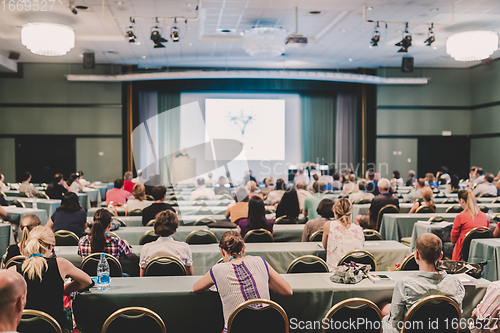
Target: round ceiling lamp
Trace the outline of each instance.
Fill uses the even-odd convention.
[[[23,25],[21,32],[22,44],[34,54],[45,56],[61,56],[67,54],[75,45],[75,35],[74,31],[71,27],[63,25],[51,23],[36,22],[34,23],[30,23]]]
[[[280,56],[285,52],[287,36],[289,36],[289,32],[283,28],[271,27],[257,27],[243,31],[243,48],[249,55],[259,57],[273,57]]]
[[[448,37],[446,44],[446,52],[457,61],[476,61],[488,58],[491,55],[498,49],[498,33],[491,31],[468,31],[466,32],[457,33]]]

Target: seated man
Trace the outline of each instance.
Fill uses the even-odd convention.
[[[304,204],[305,198],[313,194],[311,194],[311,193],[306,190],[307,186],[305,182],[304,182],[301,181],[296,183],[297,196],[298,198],[300,210],[302,210],[304,206]]]
[[[374,198],[374,194],[366,192],[366,187],[367,183],[365,179],[361,179],[357,181],[357,186],[359,190],[359,191],[349,194],[349,201],[352,203],[356,203],[364,199],[372,200]]]
[[[425,187],[426,186],[424,178],[419,178],[415,183],[416,188],[411,190],[403,199],[403,202],[408,203],[412,203],[420,199],[421,199],[421,192],[420,194],[421,189]]]
[[[34,185],[30,183],[32,177],[30,173],[25,171],[23,179],[24,177],[24,179],[20,186],[18,190],[20,193],[24,193],[29,197],[33,197],[38,196],[39,192],[34,186]]]
[[[369,215],[358,215],[356,218],[356,224],[357,224],[363,227],[363,229],[375,229],[379,212],[384,206],[389,205],[395,205],[399,210],[399,202],[398,198],[390,194],[391,185],[389,179],[383,178],[379,180],[378,184],[380,195],[378,195],[372,199],[369,211]]]
[[[408,180],[407,180],[405,185],[408,186],[413,186],[413,184],[418,180],[415,177],[416,174],[414,170],[409,170],[408,175]]]
[[[369,171],[366,172],[366,176],[365,178],[367,182],[366,189],[368,193],[371,193],[376,196],[376,195],[380,194],[377,180],[375,179],[376,175],[374,171],[369,170]]]
[[[155,201],[151,205],[147,207],[142,210],[142,223],[145,227],[150,220],[154,219],[156,215],[160,212],[167,210],[172,210],[170,211],[176,212],[174,208],[168,204],[164,203],[166,192],[166,186],[154,186],[152,189],[152,195]]]
[[[22,316],[24,307],[25,307],[27,300],[27,285],[22,275],[12,270],[2,270],[0,273],[0,332],[16,332]]]
[[[116,179],[114,182],[114,188],[106,192],[106,203],[108,206],[111,202],[118,203],[122,206],[126,204],[126,203],[130,197],[130,193],[124,190],[123,191],[123,187],[124,183],[122,179]]]
[[[496,197],[497,195],[497,189],[495,185],[493,183],[494,178],[493,174],[489,173],[485,175],[484,182],[478,184],[476,188],[472,192],[475,197],[477,197],[487,195]]]
[[[5,179],[4,175],[0,173],[0,191],[5,191],[9,190],[9,188],[5,183]]]
[[[314,194],[305,198],[304,203],[302,214],[310,220],[317,219],[321,217],[317,211],[318,206],[324,197],[324,193],[325,183],[317,181],[315,181],[312,187]]]
[[[45,192],[49,197],[51,199],[62,199],[63,195],[68,192],[68,187],[66,183],[63,178],[63,174],[56,174],[53,179],[52,183],[49,184]]]
[[[461,305],[465,295],[465,291],[464,287],[458,278],[443,272],[436,271],[435,265],[443,256],[441,239],[434,234],[427,233],[420,235],[417,239],[415,249],[415,259],[419,267],[419,271],[398,281],[394,290],[389,314],[387,314],[387,309],[389,305],[382,307],[382,314],[386,316],[382,319],[384,332],[400,332],[397,328],[399,322],[403,321],[406,313],[411,306],[422,298],[432,295],[443,295],[451,298]],[[402,327],[402,323],[400,323],[398,327]]]
[[[484,182],[485,181],[485,177],[483,169],[481,167],[477,167],[475,171],[476,176],[474,180],[472,180],[471,184],[472,186],[477,184],[478,185]]]
[[[215,194],[214,190],[206,188],[205,183],[205,179],[200,177],[197,181],[198,185],[198,188],[191,193],[190,200],[193,201],[199,198],[205,198],[208,200],[215,200]]]
[[[274,190],[268,193],[267,199],[265,200],[265,204],[268,205],[273,205],[281,200],[286,189],[286,185],[284,180],[279,178],[276,182],[276,186]]]
[[[471,332],[472,333],[496,333],[500,332],[500,302],[499,298],[500,292],[500,281],[494,281],[488,287],[486,293],[480,304],[473,310],[471,318],[474,324],[469,327]]]

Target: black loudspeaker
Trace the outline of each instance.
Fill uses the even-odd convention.
[[[95,56],[93,52],[87,52],[83,53],[83,68],[86,69],[94,69],[95,67]]]
[[[414,64],[414,58],[412,57],[403,57],[402,60],[401,71],[404,73],[411,73],[413,72]]]
[[[9,53],[9,59],[17,61],[20,57],[20,53],[18,52],[12,51],[10,52]]]

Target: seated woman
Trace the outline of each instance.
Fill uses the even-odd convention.
[[[425,178],[426,180],[426,181],[431,188],[437,188],[438,186],[436,182],[435,183],[435,178],[433,174],[431,173],[427,173]]]
[[[349,252],[356,250],[362,250],[364,246],[364,236],[363,229],[358,225],[351,222],[352,205],[347,198],[342,198],[335,202],[333,209],[335,220],[326,222],[323,228],[323,236],[322,243],[327,252],[327,265],[332,272],[342,257]]]
[[[45,226],[36,226],[29,234],[25,245],[23,249],[23,253],[27,258],[23,263],[9,268],[22,274],[27,284],[27,302],[25,308],[39,310],[47,313],[58,321],[62,328],[71,329],[72,325],[67,319],[63,307],[63,295],[68,295],[72,292],[86,288],[93,283],[88,275],[76,267],[66,259],[62,258],[51,258],[53,248],[55,244],[55,238],[51,229]],[[70,277],[72,282],[65,284],[64,281],[66,277]]]
[[[254,196],[259,196],[262,200],[263,198],[263,194],[261,193],[256,193],[256,192],[258,188],[257,183],[254,181],[252,180],[248,182],[246,186],[249,191],[249,198],[253,197]]]
[[[455,244],[453,251],[452,258],[453,261],[457,261],[461,260],[460,254],[465,236],[469,231],[477,227],[490,227],[490,222],[486,214],[480,211],[475,197],[469,188],[458,192],[458,199],[463,211],[455,217],[453,226],[450,237],[451,238],[451,242]]]
[[[161,236],[155,241],[144,245],[141,251],[139,264],[140,268],[140,276],[144,276],[145,268],[150,261],[156,257],[161,256],[173,256],[181,260],[186,270],[186,275],[193,275],[193,263],[191,249],[187,243],[173,240],[172,236],[176,231],[179,226],[179,222],[177,218],[177,214],[169,210],[165,210],[157,214],[155,218],[154,228],[155,234]]]
[[[433,200],[433,193],[430,187],[423,187],[420,192],[422,199],[423,200],[419,200],[415,201],[409,213],[415,213],[418,208],[421,207],[429,207],[433,209],[435,213],[436,212],[436,208],[435,204]]]
[[[300,207],[296,190],[292,189],[285,192],[276,207],[276,219],[282,216],[286,216],[291,217],[297,219],[300,213]]]
[[[235,202],[228,205],[225,215],[226,218],[230,218],[231,222],[235,222],[240,219],[248,217],[248,210],[249,194],[247,189],[243,187],[239,187],[236,192],[234,196]]]
[[[445,191],[446,194],[454,193],[458,193],[459,189],[459,177],[456,175],[452,175],[450,179],[450,181],[448,185],[446,186]]]
[[[403,179],[401,178],[400,173],[398,170],[394,170],[393,173],[393,179],[391,179],[391,184],[395,184],[397,186],[404,186],[405,184]]]
[[[83,190],[83,186],[80,183],[78,174],[74,173],[72,173],[67,181],[67,184],[69,188],[68,190],[75,193],[78,193],[78,191],[82,191]]]
[[[141,210],[151,205],[154,202],[146,200],[145,187],[145,186],[139,183],[137,183],[133,188],[132,192],[134,197],[133,199],[129,199],[126,204],[127,211],[129,212],[136,209],[140,209]]]
[[[87,213],[79,204],[78,196],[72,192],[67,192],[62,199],[61,206],[58,207],[47,223],[46,226],[50,228],[55,232],[59,230],[65,230],[73,232],[80,238],[87,227]]]
[[[471,319],[473,319],[472,325],[469,328],[471,333],[498,333],[500,329],[499,319],[500,321],[500,303],[497,296],[500,295],[500,281],[493,281],[488,287],[486,293],[481,301],[472,313]]]
[[[302,242],[308,242],[311,235],[317,231],[323,229],[325,223],[329,221],[334,217],[333,207],[335,202],[330,198],[324,198],[319,203],[316,211],[320,216],[320,218],[314,219],[307,222],[304,227],[302,235]]]
[[[4,256],[3,263],[5,263],[13,257],[21,254],[26,244],[30,231],[37,226],[41,226],[41,222],[37,215],[31,214],[27,214],[21,219],[20,223],[20,227],[22,234],[21,241],[17,244],[13,244],[8,247],[5,255]]]
[[[94,215],[94,223],[91,225],[90,234],[85,236],[80,239],[78,247],[78,254],[84,259],[92,253],[98,253],[102,252],[107,253],[113,256],[118,260],[122,255],[130,259],[131,255],[130,247],[127,242],[119,238],[112,237],[107,234],[111,228],[112,215],[107,209],[98,209]]]
[[[213,266],[208,272],[193,285],[193,292],[201,292],[205,291],[215,284],[223,305],[223,313],[225,322],[224,331],[226,331],[229,317],[232,311],[243,302],[250,299],[260,298],[270,300],[269,289],[281,295],[292,295],[293,291],[289,283],[270,266],[262,257],[250,256],[243,256],[245,249],[244,241],[238,232],[228,231],[222,235],[219,246],[224,262]]]
[[[238,220],[238,230],[243,238],[249,230],[259,229],[266,229],[272,233],[273,231],[274,221],[270,219],[266,219],[264,201],[258,197],[254,196],[249,200],[248,205],[248,217]]]

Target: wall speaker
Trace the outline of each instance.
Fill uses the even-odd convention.
[[[95,56],[93,52],[87,52],[83,53],[83,68],[86,69],[94,69],[95,67]]]
[[[411,73],[413,72],[414,64],[414,58],[412,57],[403,57],[402,60],[401,71],[404,73]]]
[[[9,59],[17,61],[20,57],[20,53],[18,52],[12,51],[10,52],[9,53]]]

